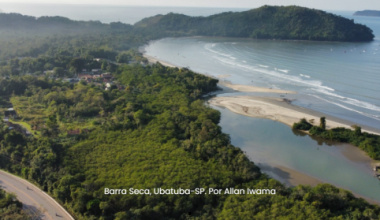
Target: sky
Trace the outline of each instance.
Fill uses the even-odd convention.
[[[53,0],[55,1],[47,0],[0,0],[0,8],[2,3],[33,3],[78,4],[119,5],[162,6],[177,6],[184,7],[182,6],[201,7],[216,7],[239,8],[256,8],[265,5],[295,5],[324,10],[345,10],[352,11],[368,9],[376,10],[380,10],[380,0],[304,0],[185,0],[114,0]]]

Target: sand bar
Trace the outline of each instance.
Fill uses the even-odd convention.
[[[245,85],[233,84],[226,82],[220,81],[219,84],[240,92],[253,92],[268,93],[287,94],[296,94],[296,92],[294,91],[283,90],[277,89],[268,88]]]
[[[224,107],[235,113],[252,117],[265,118],[281,122],[291,127],[295,122],[299,122],[303,117],[314,125],[318,125],[322,116],[326,117],[326,128],[329,129],[338,127],[342,127],[352,129],[351,127],[352,123],[339,119],[314,111],[300,107],[291,104],[291,100],[281,98],[277,98],[246,96],[236,96],[232,97],[216,97],[209,100],[209,103],[213,105]],[[375,134],[380,135],[379,131],[370,130],[362,128],[362,131]]]

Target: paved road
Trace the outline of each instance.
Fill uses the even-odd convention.
[[[74,220],[66,210],[61,206],[57,202],[44,192],[37,187],[30,183],[25,180],[8,173],[0,170],[0,187],[6,191],[16,194],[18,200],[23,203],[23,207],[27,210],[35,215],[36,219],[57,220]]]

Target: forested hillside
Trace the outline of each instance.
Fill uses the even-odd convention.
[[[159,15],[144,19],[134,25],[138,27],[151,29],[158,32],[165,32],[170,35],[190,35],[234,37],[262,39],[286,39],[307,40],[330,41],[371,41],[374,37],[372,30],[365,26],[360,24],[356,24],[351,20],[319,10],[310,9],[296,6],[264,6],[259,8],[243,12],[228,12],[206,17],[192,17],[173,13],[165,15]]]

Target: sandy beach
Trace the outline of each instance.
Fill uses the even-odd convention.
[[[275,89],[269,88],[259,87],[247,85],[232,84],[224,81],[220,81],[219,84],[240,92],[251,92],[268,93],[287,94],[296,94],[296,92],[292,91]]]
[[[231,97],[216,97],[209,100],[209,104],[224,107],[235,113],[252,117],[265,118],[281,122],[291,127],[295,122],[299,122],[303,117],[314,125],[319,125],[320,117],[326,117],[326,128],[329,129],[338,127],[342,127],[352,129],[353,123],[325,115],[321,113],[300,107],[291,104],[291,100],[280,98],[259,97],[249,96],[235,96]],[[380,135],[380,132],[363,128],[362,131]]]
[[[174,65],[164,61],[158,59],[152,56],[146,55],[148,54],[143,53],[143,57],[145,57],[148,61],[149,63],[153,63],[153,64],[158,62],[165,66],[172,67],[174,67],[172,68],[178,67]]]

